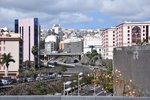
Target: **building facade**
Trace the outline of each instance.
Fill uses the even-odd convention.
[[[130,46],[135,45],[140,45],[144,42],[149,43],[150,39],[149,41],[150,33],[150,22],[127,22],[120,24],[114,28],[105,29],[102,33],[102,54],[104,59],[112,59],[113,57],[113,48],[118,47]]]
[[[73,38],[64,39],[66,40],[60,42],[59,47],[59,49],[65,53],[82,53],[83,51],[83,40],[79,38],[75,37],[71,37]]]
[[[17,76],[19,72],[20,60],[21,59],[20,54],[21,53],[20,50],[20,39],[21,41],[20,36],[19,34],[4,32],[6,33],[0,33],[0,59],[2,54],[7,53],[5,54],[11,53],[12,58],[16,61],[14,62],[16,63],[10,62],[10,64],[8,68],[8,76],[15,77]],[[5,65],[0,65],[0,76],[4,76],[5,75],[6,67]]]
[[[103,31],[101,35],[102,35],[102,57],[105,59],[112,59],[113,57],[113,49],[115,46],[115,40],[116,28],[110,28],[103,30]]]
[[[37,46],[38,48],[38,50],[39,50],[39,46],[40,34],[40,30],[38,18],[32,18],[28,19],[15,19],[15,33],[20,33],[20,36],[23,42],[22,46],[23,45],[22,51],[23,53],[22,57],[23,55],[23,62],[27,60],[32,61],[34,61],[34,55],[32,53],[32,48],[33,46]],[[39,57],[36,57],[35,61],[39,61],[39,59],[38,59]],[[38,51],[38,55],[39,53],[39,51]]]
[[[90,46],[94,46],[94,49],[99,53],[101,53],[101,49],[102,45],[101,40],[101,35],[99,34],[92,35],[92,36],[88,34],[89,35],[84,36],[83,39],[84,44],[83,47],[84,45],[83,50],[84,53],[91,52],[91,50]]]
[[[51,35],[47,37],[46,36],[45,43],[45,53],[48,54],[52,53],[56,51],[58,51],[59,46],[58,41],[58,36],[56,35]]]
[[[126,22],[127,23],[123,23],[117,26],[116,27],[116,47],[126,46],[130,46],[142,43],[144,41],[148,43],[149,42],[150,30],[150,22]]]

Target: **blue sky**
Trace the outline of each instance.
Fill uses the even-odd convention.
[[[11,29],[15,28],[14,27],[14,19],[19,18],[17,19],[30,18],[36,17],[39,18],[40,23],[42,27],[42,28],[47,29],[52,27],[52,24],[59,24],[64,28],[73,28],[77,29],[86,28],[91,28],[95,29],[100,28],[107,28],[112,26],[113,27],[125,21],[139,21],[137,22],[145,21],[149,21],[150,19],[150,0],[0,0],[0,27],[5,27],[5,26]]]

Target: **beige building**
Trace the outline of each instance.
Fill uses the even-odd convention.
[[[8,70],[8,76],[15,77],[17,75],[18,75],[19,66],[19,62],[21,58],[19,56],[19,52],[20,54],[19,50],[20,44],[19,45],[20,41],[20,37],[19,34],[5,32],[1,32],[0,35],[0,58],[2,54],[7,53],[5,54],[11,53],[12,56],[15,61],[15,63],[11,62],[10,63]],[[6,69],[4,65],[0,65],[0,76],[4,76],[5,74]]]

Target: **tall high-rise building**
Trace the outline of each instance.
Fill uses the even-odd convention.
[[[23,55],[23,62],[27,60],[32,61],[34,61],[34,55],[32,53],[32,48],[33,46],[37,46],[38,48],[38,55],[39,53],[39,47],[40,33],[39,29],[40,30],[38,18],[31,18],[29,19],[15,19],[15,33],[20,33],[20,36],[23,41],[22,47],[24,48],[22,49]],[[39,61],[39,59],[37,58],[39,58],[37,54],[35,61]]]

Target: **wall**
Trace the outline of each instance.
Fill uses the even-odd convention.
[[[127,82],[129,82],[129,80],[132,80],[132,84],[140,91],[141,91],[142,94],[146,96],[150,96],[150,77],[149,79],[150,73],[150,46],[134,46],[130,47],[125,47],[115,48],[114,51],[114,59],[113,57],[114,71],[116,70],[116,69],[120,71],[121,74],[120,77]],[[117,88],[116,90],[117,94],[120,95],[122,91],[119,91]]]
[[[135,98],[131,97],[119,97],[105,96],[0,96],[0,100],[150,100],[150,98],[148,97],[133,97]]]

